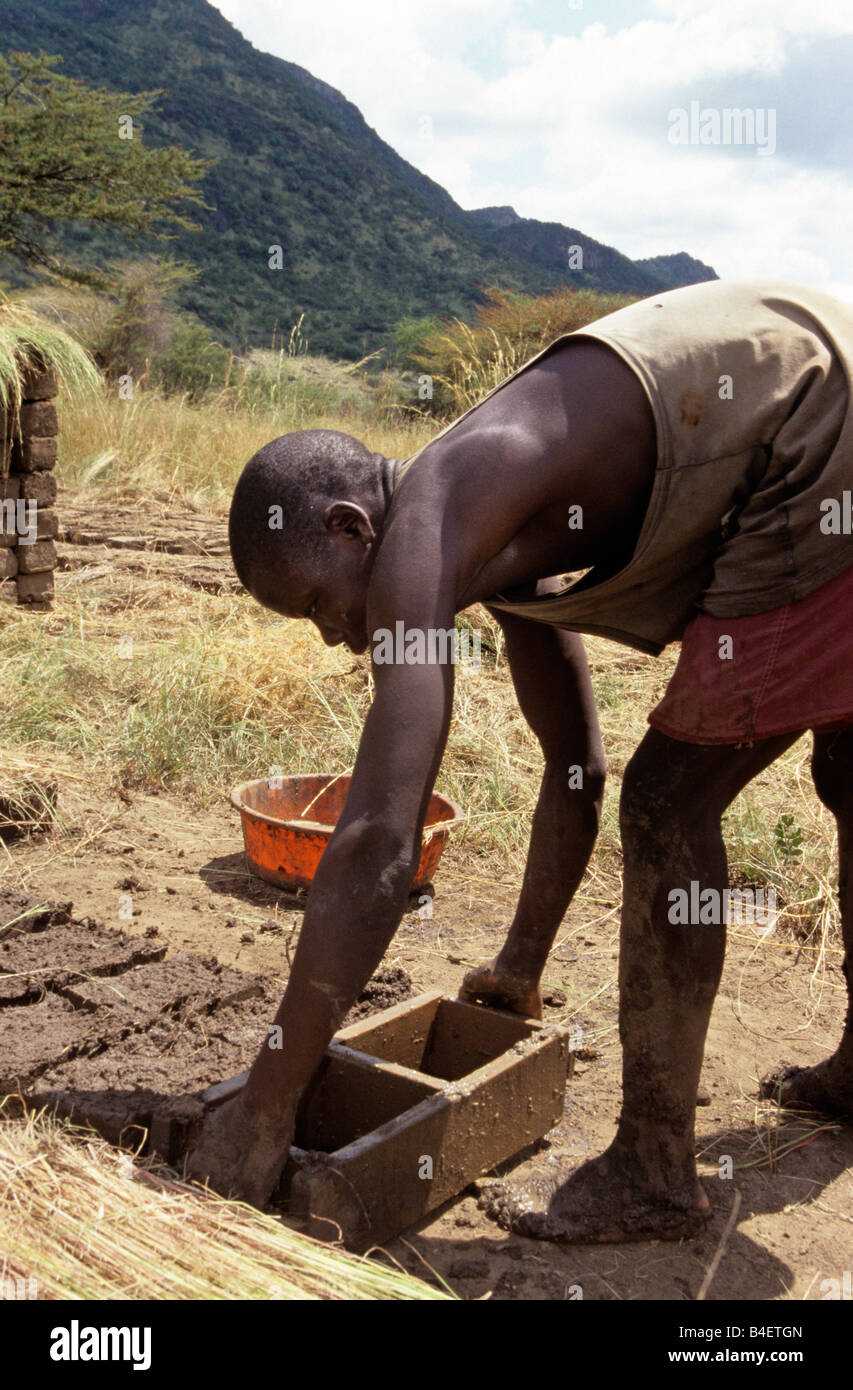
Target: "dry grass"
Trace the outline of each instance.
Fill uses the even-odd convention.
[[[134,575],[118,567],[91,580],[85,569],[58,573],[55,610],[39,619],[14,609],[1,616],[0,674],[17,698],[0,709],[0,743],[16,753],[13,782],[27,774],[27,760],[47,769],[54,754],[67,765],[73,759],[105,787],[131,786],[180,792],[192,804],[203,804],[246,777],[266,775],[274,765],[298,773],[343,771],[352,765],[371,696],[369,662],[325,646],[310,625],[277,618],[241,598],[188,589],[184,584]],[[468,808],[467,843],[479,853],[517,854],[526,839],[526,819],[533,806],[541,763],[538,746],[519,713],[502,660],[478,669],[459,666],[455,718],[439,787]]]
[[[173,1173],[149,1160],[133,1160],[95,1136],[41,1116],[0,1123],[0,1281],[37,1279],[38,1299],[127,1300],[437,1300],[449,1295],[378,1261],[358,1258],[301,1236],[286,1225],[243,1204],[223,1200],[177,1180]]]
[[[195,405],[183,397],[168,397],[156,391],[136,390],[130,399],[120,399],[115,389],[104,389],[88,398],[61,396],[60,471],[65,483],[83,488],[96,488],[92,503],[104,506],[122,499],[146,496],[165,502],[221,512],[227,509],[236,479],[246,461],[269,440],[292,430],[311,428],[337,429],[355,435],[371,448],[392,457],[407,458],[430,439],[435,427],[420,419],[400,421],[376,411],[364,393],[346,409],[319,413],[301,378],[296,378],[276,406],[262,401],[251,409],[234,408],[226,396]]]
[[[492,290],[469,323],[455,318],[444,322],[426,322],[416,334],[408,349],[411,362],[416,362],[418,371],[432,376],[435,392],[434,407],[452,417],[474,406],[491,389],[560,335],[575,331],[632,302],[632,297],[563,287],[547,294],[536,296]]]
[[[0,292],[0,421],[4,426],[0,439],[3,448],[2,471],[6,471],[6,449],[15,433],[15,419],[21,403],[21,368],[42,370],[48,365],[53,368],[71,400],[89,401],[100,391],[100,380],[92,360],[75,339],[58,327],[46,322],[26,304],[18,300],[10,300]],[[9,416],[9,430],[3,417],[6,412]],[[8,440],[3,436],[8,432],[10,436]]]
[[[352,767],[371,693],[369,661],[323,645],[311,625],[280,619],[241,597],[209,594],[157,575],[141,576],[117,567],[90,579],[85,569],[58,574],[56,609],[41,618],[11,610],[1,618],[0,677],[16,697],[0,709],[0,742],[6,749],[7,786],[55,769],[60,786],[68,772],[93,778],[107,788],[131,786],[172,790],[198,806],[225,794],[233,783],[279,767],[293,773],[340,772]],[[468,812],[460,843],[482,868],[515,864],[524,852],[542,769],[541,752],[517,707],[497,629],[482,609],[468,615],[483,628],[483,666],[458,666],[453,723],[438,786]],[[835,827],[812,790],[808,768],[809,742],[804,738],[754,781],[732,806],[724,821],[733,883],[775,886],[783,925],[814,946],[837,932]],[[602,903],[618,899],[621,856],[618,826],[618,794],[624,767],[647,727],[646,715],[662,694],[675,662],[674,652],[655,661],[593,637],[587,644],[610,773],[598,846],[588,879]]]

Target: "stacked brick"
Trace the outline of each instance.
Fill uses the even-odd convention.
[[[52,370],[30,371],[22,373],[21,388],[22,402],[17,417],[0,409],[0,596],[35,609],[48,609],[54,594],[53,574],[56,564],[57,517],[54,508],[57,486],[54,470],[56,461],[58,424],[54,399],[57,388],[56,375]]]

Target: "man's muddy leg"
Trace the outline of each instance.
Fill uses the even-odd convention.
[[[493,611],[504,631],[506,648],[519,705],[543,750],[545,768],[532,826],[529,848],[519,901],[507,938],[497,957],[467,974],[460,989],[460,998],[512,1010],[537,1018],[542,1018],[540,981],[554,940],[568,906],[583,877],[595,843],[601,813],[606,767],[587,661],[581,637]],[[536,587],[540,596],[556,586],[547,580]]]
[[[723,964],[725,931],[721,907],[728,884],[726,856],[720,826],[723,811],[743,787],[796,740],[793,734],[748,747],[689,745],[650,730],[626,769],[620,810],[624,863],[624,880],[619,972],[621,1041],[623,1048],[623,1106],[617,1134],[610,1148],[556,1187],[518,1194],[504,1188],[484,1195],[489,1213],[521,1234],[568,1241],[615,1241],[653,1237],[674,1239],[700,1230],[710,1211],[696,1173],[694,1150],[695,1107],[705,1036]],[[689,909],[704,890],[715,889],[720,910],[713,912],[713,896],[706,894],[699,920],[684,920],[674,889],[684,892]]]
[[[597,766],[583,770],[584,784],[581,790],[569,789],[566,761],[547,763],[533,820],[528,856],[518,906],[503,946],[497,958],[467,974],[459,991],[462,999],[512,1010],[538,1019],[542,1017],[540,981],[552,946],[568,906],[584,874],[597,835],[605,776]]]
[[[843,970],[847,981],[848,999],[846,1023],[837,1051],[822,1063],[810,1068],[789,1067],[781,1068],[765,1077],[761,1084],[761,1096],[778,1100],[786,1108],[817,1111],[853,1122],[853,732],[815,736],[812,760],[812,777],[820,800],[835,816],[838,832],[839,874],[839,900],[844,951]]]

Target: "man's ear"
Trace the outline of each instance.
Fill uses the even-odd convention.
[[[366,548],[373,543],[376,534],[369,517],[363,508],[354,503],[337,501],[329,504],[323,515],[324,523],[328,531],[334,534],[346,535],[359,540]]]

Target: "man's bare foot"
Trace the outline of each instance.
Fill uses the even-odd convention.
[[[567,1179],[545,1177],[522,1183],[478,1183],[479,1206],[503,1228],[528,1237],[564,1243],[617,1243],[650,1239],[674,1240],[697,1235],[703,1230],[711,1214],[710,1202],[696,1178],[680,1189],[658,1194],[640,1184],[635,1164],[609,1151],[585,1163]]]
[[[275,1121],[267,1120],[246,1102],[242,1093],[207,1114],[199,1137],[185,1159],[185,1170],[188,1177],[208,1185],[221,1195],[245,1201],[260,1208],[264,1207],[278,1183],[292,1140],[295,1107]]]
[[[542,997],[537,981],[517,975],[502,968],[495,960],[475,968],[466,975],[459,990],[459,998],[466,1001],[510,1010],[541,1021],[543,1013]]]
[[[836,1055],[810,1068],[803,1068],[795,1066],[780,1067],[766,1075],[760,1082],[759,1094],[761,1098],[775,1100],[784,1109],[814,1111],[853,1123],[853,1069],[840,1063]]]

